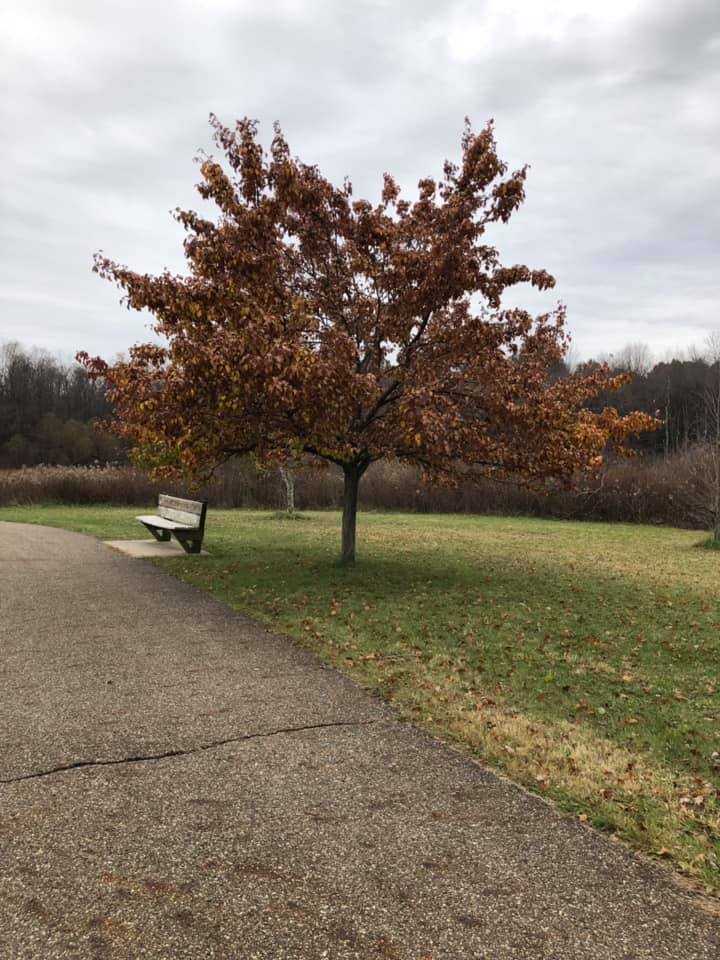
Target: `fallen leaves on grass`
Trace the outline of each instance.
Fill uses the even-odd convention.
[[[700,878],[720,868],[712,839],[720,836],[720,798],[713,784],[693,778],[682,781],[672,772],[601,736],[590,728],[563,720],[534,720],[491,699],[458,695],[455,684],[446,683],[437,699],[443,711],[435,714],[434,723],[468,746],[482,759],[498,765],[515,779],[559,798],[568,797],[600,812],[600,819],[657,856],[670,856],[687,873]]]

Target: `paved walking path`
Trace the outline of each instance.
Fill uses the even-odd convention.
[[[407,724],[318,660],[144,561],[127,559],[91,538],[40,527],[0,523],[0,958],[11,960],[180,958],[434,960],[553,958],[560,960],[719,960],[720,924],[684,895],[665,872],[478,767]]]

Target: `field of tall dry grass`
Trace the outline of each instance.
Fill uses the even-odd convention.
[[[598,477],[578,491],[554,491],[544,495],[513,486],[486,481],[465,485],[455,490],[423,486],[416,469],[397,463],[379,463],[370,468],[361,486],[361,503],[367,509],[396,510],[423,513],[451,513],[528,516],[670,525],[695,529],[710,527],[709,497],[704,487],[704,456],[701,449],[671,458],[637,458],[609,463]],[[285,487],[277,469],[259,472],[249,460],[239,460],[226,464],[211,483],[199,490],[183,484],[156,483],[138,468],[120,465],[81,467],[44,466],[0,471],[0,505],[73,504],[147,505],[155,501],[159,492],[206,497],[214,507],[231,507],[284,509]],[[339,470],[303,468],[296,471],[296,504],[299,509],[338,508],[342,495],[342,476]]]

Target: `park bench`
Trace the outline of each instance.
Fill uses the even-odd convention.
[[[140,516],[136,517],[158,541],[168,542],[173,534],[187,553],[200,553],[202,544],[207,506],[207,501],[194,501],[161,494],[158,499],[158,515]]]

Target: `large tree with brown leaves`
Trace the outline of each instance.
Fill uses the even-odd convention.
[[[453,483],[480,473],[541,484],[553,480],[567,483],[633,432],[655,425],[644,415],[592,414],[582,407],[588,399],[623,382],[603,370],[559,380],[548,375],[567,350],[563,308],[535,318],[522,309],[502,309],[504,290],[525,281],[542,290],[555,285],[547,271],[501,264],[497,250],[484,239],[487,226],[508,220],[524,199],[525,168],[511,173],[498,157],[491,123],[477,134],[466,123],[460,164],[445,162],[441,179],[421,179],[415,200],[402,199],[396,182],[386,174],[379,204],[353,199],[350,182],[335,187],[316,168],[293,157],[279,127],[267,152],[259,142],[256,122],[246,119],[230,129],[211,116],[215,141],[226,161],[201,156],[199,193],[219,208],[215,220],[177,209],[176,217],[186,230],[187,275],[147,276],[98,255],[94,270],[122,287],[128,307],[152,312],[162,343],[132,346],[128,359],[111,365],[79,354],[92,375],[106,380],[116,413],[115,427],[159,473],[202,473],[231,455],[250,452],[263,462],[308,454],[342,467],[345,479],[342,542],[343,560],[354,560],[358,486],[369,465],[380,458],[397,458],[420,465],[427,480]]]

